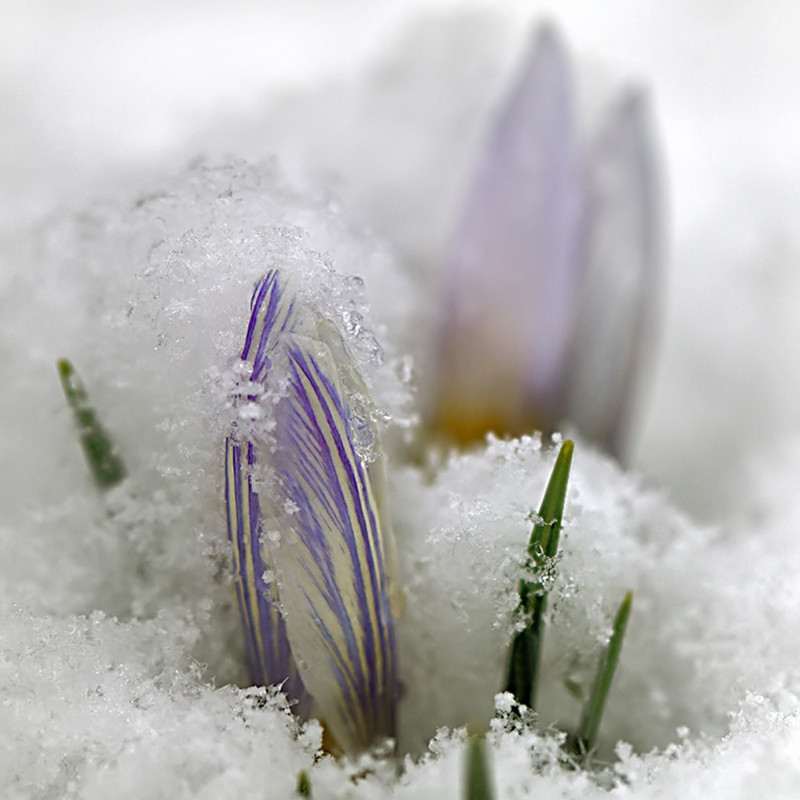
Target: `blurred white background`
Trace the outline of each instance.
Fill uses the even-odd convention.
[[[157,156],[212,114],[257,107],[266,89],[306,85],[337,73],[348,77],[383,50],[411,18],[447,9],[498,8],[487,0],[342,0],[334,4],[318,0],[252,2],[248,0],[147,0],[134,4],[93,0],[6,0],[0,13],[0,98],[3,118],[2,143],[3,212],[6,221],[32,205],[50,202],[56,190],[68,187],[70,195],[109,167]],[[670,3],[613,0],[602,4],[564,0],[557,2],[505,2],[502,14],[522,21],[547,16],[559,23],[574,52],[605,62],[653,88],[668,151],[678,235],[719,203],[735,203],[730,194],[749,180],[751,192],[773,190],[800,159],[800,119],[796,76],[800,73],[800,8],[789,0],[772,0],[767,7],[752,0],[674,0]]]
[[[800,209],[800,47],[800,6],[791,0],[675,0],[667,4],[649,0],[565,1],[555,2],[504,2],[502,15],[524,22],[544,16],[556,20],[574,55],[606,63],[614,73],[650,87],[664,152],[669,270],[666,282],[661,348],[636,461],[653,480],[666,483],[681,503],[703,517],[726,508],[738,494],[754,449],[770,454],[787,433],[800,432],[799,376],[795,355],[800,334],[794,306],[800,297],[800,282],[795,276],[800,233],[795,220]],[[171,158],[188,161],[195,132],[232,115],[258,114],[271,90],[309,87],[323,79],[356,80],[360,70],[393,44],[412,17],[449,10],[496,9],[498,3],[456,0],[296,0],[292,2],[233,0],[144,0],[136,4],[95,0],[4,0],[0,14],[0,232],[12,233],[56,207],[80,208],[90,198],[109,193],[121,182],[135,182],[138,171]]]

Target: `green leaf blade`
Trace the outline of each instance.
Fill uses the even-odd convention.
[[[307,798],[312,796],[311,783],[310,778],[306,770],[301,770],[298,775],[296,790],[296,794],[301,797],[305,797]]]
[[[574,444],[570,439],[562,444],[545,491],[538,515],[539,519],[534,526],[528,548],[528,555],[532,558],[541,558],[541,553],[550,558],[554,557],[558,548],[568,483],[574,449]]]
[[[73,413],[83,451],[95,484],[102,490],[108,490],[122,482],[126,475],[126,470],[121,459],[117,454],[111,439],[101,424],[94,410],[91,406],[86,388],[71,362],[67,358],[58,359],[57,368],[63,391],[68,405]]]
[[[583,754],[588,754],[594,747],[604,707],[617,666],[632,605],[633,594],[630,590],[625,596],[616,614],[612,628],[612,633],[607,646],[601,656],[593,686],[582,714],[578,735],[578,747]]]
[[[506,688],[520,703],[534,709],[535,705],[543,634],[543,624],[542,617],[546,608],[547,597],[539,583],[523,579],[519,586],[520,600],[517,611],[518,615],[530,619],[525,628],[517,633],[512,642],[508,665]],[[541,570],[557,555],[568,483],[575,443],[568,439],[562,444],[548,482],[529,541],[527,552],[529,564],[534,570]]]
[[[494,794],[486,749],[484,735],[469,735],[467,743],[466,762],[465,767],[464,796],[465,800],[494,800]]]

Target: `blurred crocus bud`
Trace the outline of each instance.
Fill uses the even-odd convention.
[[[240,417],[226,443],[226,500],[229,534],[233,547],[236,584],[254,683],[281,685],[301,717],[315,716],[323,722],[332,748],[352,754],[394,735],[396,687],[395,642],[390,604],[391,536],[378,501],[380,456],[368,466],[354,443],[354,420],[343,384],[360,380],[334,327],[294,293],[282,272],[273,269],[254,288],[249,325],[241,358],[246,381],[236,402]]]
[[[429,406],[431,428],[462,444],[482,437],[488,431],[511,435],[553,430],[565,423],[617,455],[623,444],[631,396],[652,313],[654,276],[657,270],[656,192],[652,148],[648,132],[646,104],[640,95],[627,91],[607,109],[597,131],[585,141],[577,123],[575,91],[566,54],[552,28],[544,27],[534,37],[517,81],[492,125],[460,218],[445,268],[441,317],[432,372],[436,380]]]

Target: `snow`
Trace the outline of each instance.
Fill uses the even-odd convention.
[[[626,471],[578,439],[547,633],[538,729],[520,728],[499,693],[525,543],[555,452],[536,437],[488,441],[471,453],[420,452],[412,437],[435,307],[437,270],[488,116],[515,66],[532,14],[520,2],[499,16],[482,3],[436,2],[437,15],[400,2],[280,5],[149,3],[135,14],[88,1],[79,9],[44,1],[7,4],[0,93],[10,111],[0,142],[0,307],[3,519],[0,523],[0,785],[4,797],[289,797],[305,768],[315,797],[460,797],[465,724],[487,725],[497,797],[796,797],[800,786],[800,678],[796,670],[800,599],[797,483],[800,473],[797,366],[796,187],[800,119],[794,97],[796,9],[786,0],[765,15],[755,4],[675,3],[667,10],[619,0],[597,10],[579,1],[536,6],[557,23],[580,68],[582,91],[593,103],[621,82],[643,82],[650,92],[662,141],[670,242],[661,343],[643,406],[634,471]],[[402,696],[397,763],[366,754],[358,764],[322,755],[319,725],[297,726],[280,694],[248,687],[222,504],[222,440],[235,412],[228,402],[254,281],[275,264],[293,271],[307,296],[337,325],[374,395],[373,414],[389,453],[389,500],[407,606],[398,626]],[[626,590],[634,589],[633,615],[600,733],[598,773],[566,768],[555,731],[576,725],[581,709],[562,681],[589,682],[614,612]],[[129,479],[104,496],[93,488],[59,389],[54,361],[71,357],[128,466]]]

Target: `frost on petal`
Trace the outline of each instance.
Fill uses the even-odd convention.
[[[581,226],[583,187],[580,151],[573,111],[571,78],[566,56],[552,29],[544,28],[535,36],[518,81],[499,112],[472,183],[447,264],[436,379],[438,384],[433,411],[434,425],[463,441],[480,436],[489,428],[501,433],[520,433],[554,424],[563,385],[565,360],[581,263]]]
[[[611,107],[593,144],[590,156],[590,239],[571,353],[567,416],[586,438],[597,442],[618,456],[624,447],[625,423],[630,417],[629,403],[643,352],[647,349],[658,276],[658,194],[654,153],[648,125],[647,105],[640,93],[629,91]]]
[[[228,513],[232,539],[236,542],[239,595],[254,670],[269,676],[280,670],[286,688],[297,687],[310,696],[311,713],[323,720],[332,739],[344,750],[352,753],[371,744],[379,737],[393,737],[396,680],[394,632],[389,599],[392,592],[387,566],[387,540],[368,468],[356,450],[349,407],[340,376],[342,370],[353,383],[356,368],[344,361],[347,352],[326,321],[319,319],[311,308],[297,302],[278,271],[271,271],[255,289],[243,359],[252,365],[251,382],[274,392],[269,401],[273,425],[258,441],[228,442]],[[243,474],[242,454],[246,451],[250,477],[258,467],[269,467],[269,480],[261,479],[258,491],[235,476]],[[272,580],[259,583],[258,559]],[[265,597],[266,611],[253,600]]]

